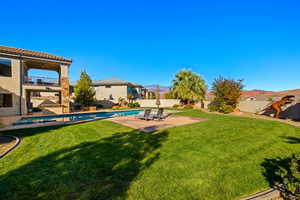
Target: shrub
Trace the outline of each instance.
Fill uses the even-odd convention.
[[[234,111],[234,109],[231,105],[227,105],[223,103],[224,104],[221,104],[219,108],[219,112],[226,113],[230,113]]]
[[[300,156],[295,154],[288,160],[287,165],[287,167],[280,166],[276,174],[280,176],[282,180],[281,180],[284,185],[284,189],[282,194],[285,200],[286,199],[300,199]]]
[[[130,108],[133,108],[140,107],[140,104],[137,102],[131,102],[126,105]]]
[[[176,98],[173,93],[172,91],[168,91],[170,92],[166,92],[165,95],[165,99],[175,99]]]
[[[184,108],[190,109],[195,107],[191,104],[187,104],[183,106],[185,107]]]
[[[103,108],[103,105],[99,104],[98,105],[97,103],[96,108],[99,109]]]
[[[33,109],[32,107],[32,112],[41,112],[42,110],[42,109],[38,107],[34,107]]]
[[[208,110],[211,112],[215,112],[220,110],[217,108],[219,108],[216,104],[215,102],[212,102],[208,104]]]
[[[266,100],[272,102],[274,101],[272,97],[270,97]]]
[[[174,107],[172,108],[177,108],[181,106],[177,104],[176,104],[172,106]]]
[[[213,83],[213,86],[212,91],[215,97],[212,103],[214,103],[210,106],[209,110],[213,111],[217,111],[225,113],[229,113],[234,111],[238,104],[241,94],[244,85],[242,84],[243,80],[239,80],[235,81],[234,79],[226,79],[222,77],[218,77],[220,78],[215,79]]]

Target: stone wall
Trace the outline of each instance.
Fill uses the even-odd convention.
[[[63,107],[64,108],[63,112],[65,113],[69,113],[70,111],[70,92],[69,85],[68,70],[68,66],[66,65],[61,65],[60,73],[61,91],[61,104]]]

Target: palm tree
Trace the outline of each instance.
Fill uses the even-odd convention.
[[[181,70],[181,71],[177,73],[174,80],[173,79],[173,84],[172,91],[175,96],[180,99],[183,103],[188,104],[194,103],[196,101],[200,101],[201,103],[201,107],[205,106],[204,105],[203,101],[205,100],[205,94],[207,90],[207,86],[201,76],[195,73],[194,73],[190,70]]]

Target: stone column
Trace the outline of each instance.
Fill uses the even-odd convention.
[[[68,65],[60,65],[60,75],[61,93],[61,105],[64,107],[63,110],[64,113],[69,113],[70,111],[70,102],[69,85],[68,69]]]

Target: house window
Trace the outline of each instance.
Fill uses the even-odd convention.
[[[4,60],[0,59],[0,76],[9,77],[13,76],[12,75],[11,62],[11,61],[8,60]]]
[[[111,85],[106,85],[105,88],[111,88]]]
[[[0,94],[0,107],[12,107],[12,94]]]

